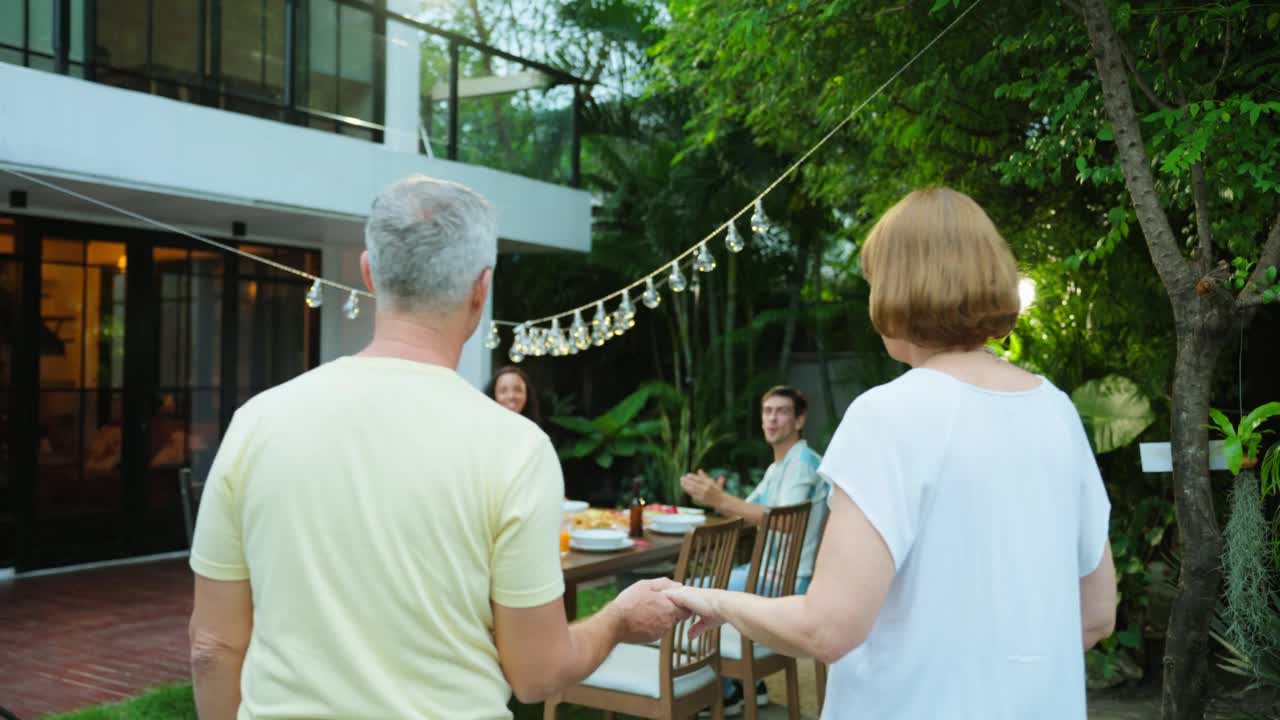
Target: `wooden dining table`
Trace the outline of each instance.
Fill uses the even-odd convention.
[[[603,552],[570,549],[561,559],[565,585],[564,602],[568,618],[573,621],[577,616],[577,591],[579,583],[607,578],[624,572],[651,565],[677,561],[686,536],[657,533],[646,528],[642,542],[638,542],[632,547],[623,550]],[[726,522],[727,518],[708,518],[707,524]]]

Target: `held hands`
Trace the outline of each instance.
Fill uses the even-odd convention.
[[[675,585],[675,587],[665,590],[665,595],[675,604],[687,612],[698,616],[698,620],[689,628],[689,637],[694,638],[723,624],[725,620],[721,613],[717,602],[722,591],[713,589],[706,589]]]
[[[660,639],[675,623],[689,617],[689,612],[676,604],[663,592],[683,587],[667,577],[635,582],[616,597],[610,607],[619,620],[620,642],[645,643]]]
[[[687,473],[681,479],[681,487],[694,501],[700,505],[714,508],[719,501],[724,491],[725,480],[723,476],[713,479],[702,470],[695,473]]]

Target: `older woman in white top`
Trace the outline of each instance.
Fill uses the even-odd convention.
[[[1006,363],[984,350],[985,342],[1008,334],[1019,312],[1016,260],[984,211],[968,196],[942,187],[913,192],[887,212],[872,231],[862,251],[863,272],[871,286],[870,314],[890,356],[913,367],[904,376],[860,395],[848,409],[818,470],[831,484],[830,516],[808,595],[769,600],[743,593],[685,588],[669,591],[676,602],[702,617],[693,633],[726,621],[752,639],[784,653],[832,663],[823,718],[984,718],[1086,718],[1083,651],[1113,631],[1115,603],[1114,569],[1107,536],[1110,504],[1077,413],[1067,396],[1045,379]]]

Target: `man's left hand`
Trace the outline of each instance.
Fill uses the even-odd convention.
[[[702,470],[697,472],[685,474],[681,479],[681,485],[685,492],[699,505],[715,508],[724,491],[725,477],[713,479]]]

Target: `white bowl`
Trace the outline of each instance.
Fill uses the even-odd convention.
[[[706,522],[706,515],[684,514],[671,514],[653,519],[652,526],[660,531],[671,532],[679,532]]]
[[[628,539],[628,533],[614,529],[582,529],[571,531],[570,536],[572,541],[583,548],[592,549],[610,549],[619,547],[625,544]]]
[[[571,514],[581,512],[589,508],[589,503],[585,501],[575,500],[570,500],[566,499],[563,503],[563,512]]]

